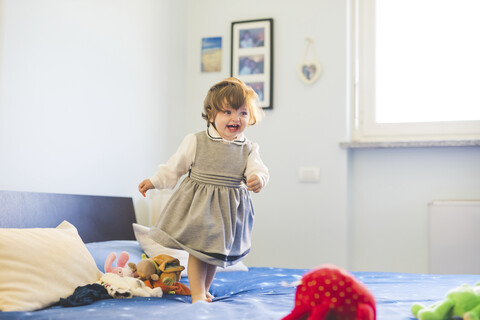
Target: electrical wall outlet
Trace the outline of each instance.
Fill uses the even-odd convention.
[[[299,181],[302,182],[315,182],[315,183],[320,181],[320,169],[317,167],[300,167],[299,170]]]

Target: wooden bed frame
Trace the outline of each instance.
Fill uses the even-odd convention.
[[[58,194],[14,191],[0,191],[0,228],[22,228],[55,227],[65,220],[75,225],[84,243],[113,240],[135,240],[132,225],[136,219],[132,198],[123,197]]]

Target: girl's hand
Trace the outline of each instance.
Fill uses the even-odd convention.
[[[139,184],[138,189],[141,194],[145,197],[146,197],[146,192],[151,189],[154,189],[154,187],[150,179],[145,179]]]
[[[252,191],[255,193],[258,193],[264,186],[264,184],[263,179],[254,174],[249,177],[246,184],[247,186],[247,190]]]

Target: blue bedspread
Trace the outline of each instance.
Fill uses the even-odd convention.
[[[0,312],[0,319],[159,319],[163,320],[224,319],[280,319],[293,309],[295,288],[285,286],[281,283],[290,283],[300,279],[307,270],[297,269],[265,268],[250,268],[249,272],[226,272],[217,274],[212,287],[212,294],[216,297],[213,303],[190,303],[190,297],[184,296],[167,295],[161,298],[110,299],[98,301],[86,306],[66,308],[56,306],[34,312]],[[377,319],[381,320],[386,319],[397,320],[414,319],[410,312],[411,305],[417,301],[428,305],[442,298],[447,291],[464,283],[472,285],[480,281],[480,275],[432,275],[397,273],[361,272],[352,273],[371,290],[377,300]],[[184,283],[188,283],[185,278]]]

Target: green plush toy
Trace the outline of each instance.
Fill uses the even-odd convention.
[[[411,309],[412,312],[417,319],[424,320],[445,320],[457,318],[462,318],[465,320],[480,320],[480,283],[477,283],[475,286],[471,287],[465,284],[448,292],[444,300],[438,302],[428,307],[418,304],[414,304]]]

